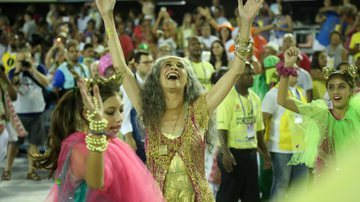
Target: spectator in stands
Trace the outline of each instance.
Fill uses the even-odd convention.
[[[103,39],[102,35],[98,32],[94,32],[91,38],[91,42],[94,48],[95,53],[95,57],[98,58],[99,58],[104,54],[105,50],[105,48],[103,44]]]
[[[171,48],[169,44],[164,44],[160,46],[159,46],[158,50],[158,54],[156,58],[160,58],[165,56],[169,56],[172,55],[171,50]]]
[[[27,12],[24,14],[24,18],[25,22],[22,28],[23,33],[25,34],[25,38],[27,41],[31,41],[32,39],[32,34],[35,33],[36,29],[36,24],[34,20],[32,18],[32,13]]]
[[[87,22],[86,30],[85,28],[84,33],[84,35],[85,39],[89,37],[91,41],[91,38],[94,33],[95,31],[96,33],[95,24],[96,24],[95,20],[91,19]]]
[[[210,90],[211,86],[210,80],[211,76],[214,71],[214,67],[209,62],[205,61],[203,61],[201,57],[203,50],[200,41],[197,37],[192,37],[188,39],[189,46],[188,47],[190,56],[187,58],[189,62],[190,67],[193,71],[200,82],[206,91]]]
[[[91,17],[93,16],[89,15],[89,9],[90,9],[88,4],[84,4],[81,8],[77,18],[77,24],[78,30],[79,32],[83,32],[85,31],[89,21],[93,18]]]
[[[183,50],[184,52],[184,56],[187,57],[189,56],[188,49],[188,38],[195,36],[195,25],[192,21],[192,17],[191,13],[185,13],[183,17],[183,19],[182,23],[180,27],[178,27],[177,36],[177,42],[178,48]]]
[[[152,29],[152,20],[151,16],[145,15],[141,20],[139,25],[134,27],[133,31],[132,36],[134,43],[134,47],[138,47],[141,43],[147,43],[148,45],[152,43],[153,42]]]
[[[176,42],[176,25],[174,21],[173,21],[164,6],[161,10],[160,10],[152,31],[155,37],[158,41],[157,43],[157,47],[159,47],[164,44],[167,44],[171,47],[171,51],[172,55],[176,55],[176,51],[177,47]],[[160,23],[162,23],[161,28],[161,30],[158,30],[159,26],[160,28]]]
[[[142,12],[137,8],[131,8],[128,13],[128,16],[130,20],[131,20],[133,25],[135,26],[139,25],[141,20],[142,14]]]
[[[274,26],[273,31],[274,29],[274,33],[275,34],[270,37],[270,41],[274,41],[278,43],[279,45],[282,44],[284,38],[286,33],[292,33],[293,29],[293,23],[292,14],[290,6],[288,3],[289,2],[277,1],[278,11],[280,12],[276,13],[273,14],[275,14],[273,22]]]
[[[345,35],[346,31],[351,28],[351,25],[354,21],[357,14],[358,8],[357,10],[356,6],[349,3],[344,3],[343,5],[339,6],[338,10],[340,18],[340,22],[339,26],[336,27],[336,31],[338,31],[343,35]]]
[[[91,63],[96,60],[95,55],[95,53],[93,45],[89,43],[85,44],[82,51],[81,50],[81,55],[79,59],[79,63],[82,63],[88,67],[90,67]]]
[[[327,66],[327,57],[324,51],[315,51],[312,58],[311,67],[310,73],[313,80],[313,97],[314,101],[316,99],[323,98],[323,95],[324,97],[326,91],[325,78],[322,73],[322,69]]]
[[[49,77],[51,81],[52,79],[52,78],[58,67],[64,62],[65,62],[65,48],[63,43],[60,37],[57,37],[54,41],[52,46],[47,53],[45,59],[45,65],[48,69]]]
[[[228,20],[225,15],[225,11],[223,6],[222,5],[218,5],[214,7],[213,15],[215,20],[217,24],[222,24],[226,22],[228,22]]]
[[[277,56],[279,53],[279,45],[277,43],[273,42],[269,41],[271,42],[269,42],[264,46],[264,50],[262,58],[266,58],[268,56],[272,55]]]
[[[153,21],[155,18],[155,4],[154,0],[140,0],[140,2],[142,6],[142,13],[145,17],[146,15],[149,16]]]
[[[319,9],[319,10],[316,16],[315,21],[317,24],[321,24],[320,32],[316,35],[313,46],[314,51],[320,50],[324,50],[326,46],[330,45],[330,33],[335,30],[336,25],[340,23],[339,13],[338,15],[337,7],[332,5],[332,0],[324,0],[323,7]]]
[[[17,99],[14,103],[15,112],[16,112],[29,135],[29,144],[27,152],[28,156],[28,170],[27,179],[32,180],[41,180],[41,178],[35,171],[32,159],[30,158],[30,154],[35,155],[39,153],[39,146],[43,145],[45,137],[45,134],[42,115],[46,105],[43,92],[49,86],[49,80],[46,75],[47,71],[45,67],[40,65],[36,67],[33,63],[31,56],[30,50],[26,49],[22,49],[17,53],[16,60],[16,67],[9,72],[9,77],[13,85],[15,85],[17,89]],[[2,177],[3,180],[11,180],[11,172],[14,159],[18,151],[18,146],[26,142],[24,137],[19,138],[17,142],[11,142],[9,146],[9,151],[5,168]]]
[[[354,32],[351,37],[350,40],[349,49],[349,53],[353,55],[354,55],[360,52],[360,12],[359,12],[356,18],[354,30]]]
[[[226,53],[224,44],[219,40],[217,40],[213,42],[211,46],[211,52],[210,61],[209,61],[215,69],[215,70],[220,68],[223,67],[228,67],[228,58]]]
[[[61,64],[56,71],[54,75],[52,83],[54,92],[61,96],[66,92],[72,89],[76,86],[76,82],[74,76],[72,75],[76,74],[84,78],[90,78],[90,72],[88,67],[82,63],[78,63],[79,57],[79,51],[78,42],[74,40],[70,40],[66,45],[66,53],[67,61]]]
[[[281,60],[284,60],[284,53],[287,49],[291,47],[295,47],[296,45],[296,40],[294,35],[289,33],[290,34],[285,34],[283,40],[281,48],[282,53],[279,55],[278,55]],[[299,67],[305,69],[306,71],[310,71],[311,67],[311,63],[309,57],[304,52],[300,52],[302,59]]]
[[[134,46],[132,40],[130,36],[126,34],[125,29],[125,22],[121,20],[117,24],[117,28],[119,36],[119,40],[121,41],[122,47],[124,51],[124,55],[127,62],[130,59],[131,55],[130,55],[134,48]]]
[[[329,46],[327,46],[326,50],[327,58],[328,58],[327,62],[327,66],[336,67],[341,63],[344,62],[348,61],[348,57],[346,49],[343,47],[342,42],[343,41],[342,38],[343,38],[340,32],[336,31],[333,31],[330,35],[330,42]]]
[[[201,26],[199,39],[204,46],[205,47],[203,47],[205,51],[211,50],[211,47],[212,43],[216,40],[218,40],[218,37],[211,35],[211,28],[209,24],[207,23],[203,23]]]
[[[269,8],[268,3],[266,2],[264,2],[263,6],[260,10],[258,15],[257,16],[254,21],[254,24],[257,29],[257,34],[259,34],[265,38],[268,42],[270,39],[270,31],[275,28],[276,24],[271,22],[273,21],[273,14]]]

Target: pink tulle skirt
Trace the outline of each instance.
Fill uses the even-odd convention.
[[[63,141],[58,161],[58,168],[56,172],[56,178],[59,183],[55,184],[48,196],[47,201],[92,201],[141,202],[150,201],[154,202],[161,201],[165,201],[159,188],[155,180],[135,153],[128,145],[117,138],[110,139],[108,147],[104,154],[104,186],[101,190],[93,189],[88,187],[79,194],[79,190],[80,185],[84,185],[85,181],[79,177],[74,177],[74,173],[82,173],[86,172],[86,162],[85,160],[88,153],[85,142],[85,133],[76,132]]]

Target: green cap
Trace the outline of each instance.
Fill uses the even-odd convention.
[[[266,69],[271,68],[275,68],[276,66],[276,64],[280,62],[280,58],[276,56],[272,55],[269,55],[271,56],[267,56],[263,61],[265,70]]]
[[[149,50],[149,48],[148,44],[144,43],[142,43],[138,45],[138,49],[145,50]]]

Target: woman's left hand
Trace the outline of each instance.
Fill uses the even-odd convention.
[[[102,120],[103,118],[103,105],[100,94],[99,87],[96,85],[95,84],[92,90],[93,90],[93,95],[92,97],[88,90],[88,89],[84,80],[85,79],[79,79],[77,83],[81,93],[83,102],[85,109],[91,112],[97,111],[97,113],[95,115],[94,119],[98,120]]]

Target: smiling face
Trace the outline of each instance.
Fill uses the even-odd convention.
[[[198,38],[194,37],[192,37],[188,39],[188,48],[189,52],[192,57],[201,57],[202,51],[202,45]]]
[[[162,63],[160,65],[161,70],[160,75],[160,84],[163,89],[184,89],[186,85],[187,81],[187,76],[188,78],[187,71],[185,65],[186,65],[182,59],[178,57],[169,57],[160,62]]]
[[[239,86],[242,86],[248,88],[252,87],[253,85],[255,72],[253,67],[250,63],[246,63],[245,69],[243,74],[242,74],[237,82],[238,87]]]
[[[104,118],[108,121],[108,125],[106,129],[105,130],[106,133],[110,135],[115,135],[119,132],[123,119],[123,104],[121,99],[119,95],[115,95],[108,98],[103,102],[104,116]]]
[[[334,108],[343,109],[347,107],[351,96],[353,93],[353,88],[351,88],[349,84],[340,76],[333,76],[328,82],[327,86],[327,90],[334,107]]]

